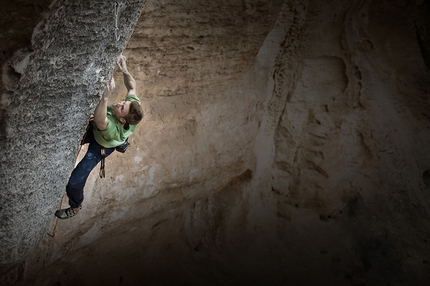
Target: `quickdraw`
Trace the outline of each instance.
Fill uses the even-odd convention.
[[[119,31],[118,24],[118,20],[119,8],[119,4],[116,0],[114,6],[115,23],[115,37],[116,41],[119,41],[120,37],[119,35],[118,37],[118,29]]]
[[[106,150],[107,149],[103,148],[101,150],[101,159],[100,170],[99,174],[100,178],[105,178],[105,162],[106,154]]]

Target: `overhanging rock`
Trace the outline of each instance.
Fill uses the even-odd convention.
[[[1,121],[1,146],[2,150],[0,176],[0,275],[21,263],[32,250],[43,236],[64,191],[66,182],[74,165],[77,148],[88,119],[113,72],[118,57],[125,48],[147,0],[121,1],[110,1],[66,0],[64,1],[53,1],[50,12],[34,31],[31,50],[26,52],[15,71],[21,75],[17,85],[10,93],[5,115]],[[115,36],[115,23],[116,13],[118,17],[118,30],[119,41]]]

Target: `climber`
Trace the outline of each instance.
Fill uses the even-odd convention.
[[[69,199],[69,208],[57,210],[54,215],[61,219],[66,219],[72,217],[78,213],[81,208],[84,197],[84,187],[87,179],[90,173],[97,164],[101,161],[104,166],[104,158],[108,156],[115,150],[124,152],[128,144],[127,138],[135,131],[137,125],[141,120],[143,116],[143,110],[136,95],[136,83],[134,79],[127,69],[126,61],[126,57],[121,55],[118,64],[119,69],[123,74],[124,83],[128,91],[125,100],[108,106],[107,104],[108,98],[115,86],[113,79],[104,92],[94,112],[94,118],[90,123],[90,127],[85,137],[85,143],[89,143],[88,151],[73,171],[66,187],[66,192]]]

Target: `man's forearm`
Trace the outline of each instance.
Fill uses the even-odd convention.
[[[133,77],[128,71],[126,61],[126,57],[122,55],[121,54],[118,64],[120,70],[123,74],[124,85],[125,85],[127,89],[129,94],[135,94],[136,96],[136,83]]]
[[[128,91],[137,89],[136,88],[136,84],[135,80],[131,74],[127,71],[125,71],[124,73],[123,71],[123,76],[124,84],[126,87]]]
[[[94,121],[96,124],[99,130],[105,130],[107,126],[108,121],[107,118],[107,109],[108,97],[106,96],[102,96],[102,99],[101,97],[100,101],[96,107],[94,113]]]

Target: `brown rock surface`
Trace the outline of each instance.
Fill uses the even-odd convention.
[[[2,278],[7,283],[14,280],[31,285],[430,285],[430,208],[430,119],[429,102],[430,84],[429,1],[318,1],[314,0],[216,1],[148,1],[125,51],[130,71],[136,78],[146,114],[125,154],[114,153],[107,161],[107,177],[101,180],[94,171],[86,186],[84,207],[78,217],[64,221],[51,221],[46,235],[22,265]],[[120,73],[114,73],[118,87],[115,101],[124,95]]]

